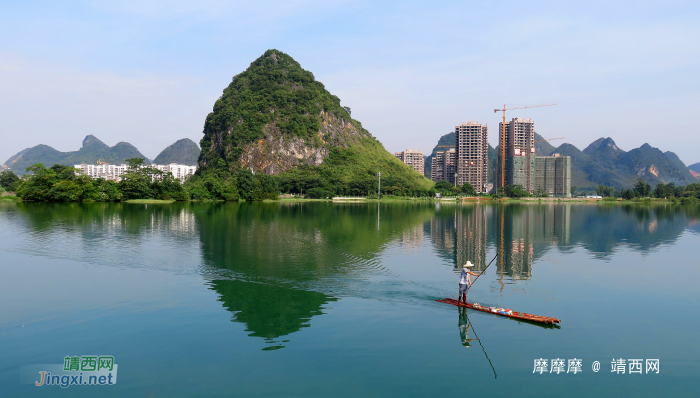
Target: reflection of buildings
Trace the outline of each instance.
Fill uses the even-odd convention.
[[[497,212],[496,223],[496,239],[500,257],[498,261],[500,272],[514,279],[529,279],[532,275],[532,264],[536,254],[540,255],[551,245],[568,244],[570,237],[570,204],[564,205],[554,205],[500,206]]]
[[[477,206],[471,214],[466,215],[461,211],[456,219],[456,266],[460,266],[464,264],[469,260],[474,264],[473,272],[477,272],[483,270],[486,266],[487,223],[492,211],[492,207],[488,206]]]
[[[423,243],[424,233],[423,225],[421,224],[406,230],[402,232],[400,241],[403,246],[409,248],[416,248],[421,247]]]
[[[459,268],[468,260],[475,264],[474,271],[479,272],[485,269],[493,254],[487,254],[487,244],[490,239],[494,242],[499,255],[494,266],[502,277],[506,276],[514,280],[529,279],[532,275],[532,266],[535,259],[540,256],[552,245],[568,245],[570,241],[571,205],[546,204],[548,205],[484,205],[444,207],[438,210],[435,217],[430,221],[430,240],[441,256],[451,260],[455,268]]]
[[[430,235],[433,245],[441,250],[444,255],[452,259],[456,268],[460,267],[468,260],[475,264],[474,271],[484,270],[486,262],[487,224],[493,210],[491,206],[456,207],[446,209],[431,220],[430,229]]]

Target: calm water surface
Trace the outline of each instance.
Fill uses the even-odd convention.
[[[25,203],[0,205],[0,396],[140,396],[151,397],[220,396],[377,397],[398,396],[631,396],[642,397],[697,396],[700,367],[699,325],[700,207],[687,205],[642,206],[567,204],[456,205],[452,204],[338,204],[316,202],[296,203],[137,205],[133,204],[57,204]],[[116,386],[37,386],[20,383],[20,366],[36,364],[62,364],[65,355],[113,355],[119,367]],[[561,328],[547,328],[434,302],[437,298],[456,297],[460,265],[469,260],[481,271],[498,252],[500,256],[468,293],[470,301],[560,318]],[[613,359],[660,359],[659,374],[611,373]],[[582,359],[582,373],[533,373],[535,359]],[[592,372],[592,361],[600,361],[600,372]]]

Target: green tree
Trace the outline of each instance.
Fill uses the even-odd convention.
[[[597,194],[603,197],[616,197],[620,194],[616,188],[605,185],[600,185],[595,188]]]
[[[675,188],[675,183],[672,182],[667,184],[659,183],[654,190],[654,196],[657,198],[667,198],[675,196],[676,186]]]
[[[640,177],[637,182],[633,188],[636,194],[636,196],[643,197],[649,197],[651,191],[651,187],[644,179]]]
[[[465,183],[465,184],[461,186],[461,193],[467,195],[471,196],[475,196],[477,194],[475,188],[469,183]]]
[[[505,187],[505,195],[508,197],[513,198],[517,198],[526,197],[530,196],[530,193],[521,186],[522,185],[509,185]]]
[[[324,199],[332,196],[332,194],[328,191],[322,188],[318,187],[314,188],[312,188],[308,190],[305,196],[306,198],[315,199]]]
[[[21,181],[20,179],[13,171],[9,170],[5,170],[5,171],[0,172],[0,187],[7,189],[5,190],[10,190],[9,188],[14,184]]]
[[[621,194],[621,196],[623,199],[630,200],[636,197],[636,192],[632,189],[624,189]]]
[[[154,198],[154,194],[151,188],[151,180],[150,176],[142,172],[138,169],[130,169],[129,172],[125,173],[121,176],[121,180],[118,186],[124,200],[125,199],[150,199]]]

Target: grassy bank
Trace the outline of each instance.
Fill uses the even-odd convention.
[[[137,204],[168,204],[176,202],[173,200],[168,200],[148,199],[134,199],[130,200],[127,200],[126,203]]]

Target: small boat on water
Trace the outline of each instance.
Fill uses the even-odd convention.
[[[461,307],[465,307],[471,309],[503,316],[506,317],[537,323],[549,324],[553,325],[562,322],[557,318],[535,315],[521,312],[517,312],[503,308],[483,306],[477,303],[470,303],[458,302],[456,299],[446,298],[436,300],[436,301]]]

